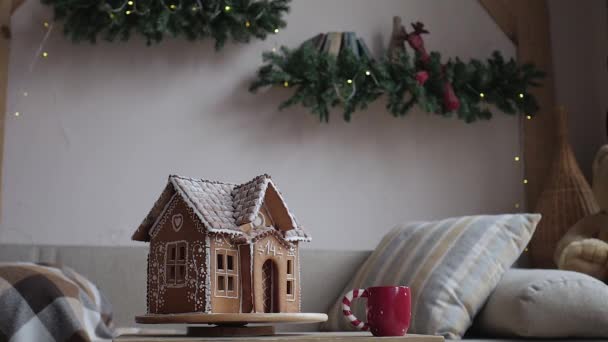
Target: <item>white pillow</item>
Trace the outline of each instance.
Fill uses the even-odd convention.
[[[495,336],[551,338],[585,337],[608,338],[608,286],[596,279],[581,273],[556,270],[535,270],[513,269],[507,271],[477,318],[476,329],[484,335]]]

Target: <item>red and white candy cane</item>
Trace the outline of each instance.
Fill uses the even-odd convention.
[[[354,289],[349,292],[343,297],[342,304],[343,313],[351,323],[354,326],[359,330],[368,331],[369,327],[367,323],[361,321],[352,313],[351,308],[351,303],[353,299],[358,298],[367,298],[369,293],[364,289]]]

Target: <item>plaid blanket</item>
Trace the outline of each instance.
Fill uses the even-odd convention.
[[[69,268],[30,263],[0,263],[0,341],[34,341],[38,342],[51,341],[96,341],[112,339],[112,325],[111,308],[108,302],[101,294],[95,285],[79,274]]]

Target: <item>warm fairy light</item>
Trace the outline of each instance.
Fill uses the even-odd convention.
[[[520,204],[518,203],[516,203],[515,206],[516,209],[519,209],[520,208]]]
[[[126,15],[130,15],[131,13],[130,9],[129,11],[128,9],[125,13]]]
[[[13,114],[17,117],[20,116],[20,112],[16,111],[18,112],[16,112]]]
[[[353,82],[353,80],[352,79],[348,79],[347,82],[348,84],[352,84]]]
[[[525,248],[525,250],[523,251],[528,252],[529,250],[529,248]]]
[[[528,115],[526,117],[527,120],[531,120],[532,118],[532,116]]]
[[[479,94],[480,98],[485,98],[485,94],[483,92]]]
[[[250,27],[251,25],[250,21],[246,21],[245,24],[246,27]]]
[[[193,12],[197,11],[199,9],[195,6],[193,6],[192,9]]]
[[[47,56],[48,58],[48,53],[47,52],[43,52],[42,55],[42,57],[46,58]]]
[[[46,21],[43,23],[43,25],[46,29],[47,28],[51,25]]]
[[[523,182],[523,184],[528,184],[528,180],[526,179],[524,179]]]
[[[133,1],[128,1],[128,3],[127,1],[128,5],[132,6],[134,3]]]
[[[227,5],[225,7],[225,11],[227,12],[231,11],[232,7],[231,9],[231,6]]]
[[[522,100],[524,98],[524,94],[522,93],[520,93],[519,96]]]
[[[518,162],[520,161],[520,157],[519,156],[515,156],[514,159],[517,163]]]
[[[274,31],[274,33],[279,33],[279,29],[277,27]]]
[[[287,81],[285,81],[283,85],[285,86],[283,87],[289,87],[289,82]]]
[[[116,16],[112,13],[109,13],[109,17],[112,19],[116,18],[114,17]]]
[[[371,73],[369,70],[364,73],[368,76],[372,75],[371,74]]]

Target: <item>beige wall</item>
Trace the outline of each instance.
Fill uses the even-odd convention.
[[[169,173],[220,180],[245,181],[264,172],[270,173],[293,211],[313,236],[313,242],[304,248],[371,249],[396,222],[460,215],[511,211],[521,197],[521,174],[513,158],[519,151],[516,119],[498,114],[494,120],[470,125],[417,112],[402,120],[390,117],[379,102],[347,124],[334,112],[330,125],[322,124],[299,107],[278,113],[277,104],[289,94],[284,90],[271,90],[255,96],[246,91],[264,51],[282,43],[292,47],[321,31],[354,30],[379,54],[390,36],[392,15],[400,14],[406,22],[423,20],[432,33],[427,39],[429,48],[452,56],[484,58],[497,48],[512,57],[515,49],[475,0],[443,1],[413,0],[294,0],[287,29],[266,41],[238,46],[231,45],[219,53],[212,52],[212,42],[192,43],[173,40],[148,48],[143,41],[73,45],[61,36],[58,26],[44,47],[50,58],[40,61],[31,75],[26,71],[43,35],[41,24],[52,12],[33,0],[29,0],[13,18],[13,46],[11,52],[9,108],[22,112],[19,118],[8,116],[3,183],[4,215],[0,230],[0,241],[70,244],[130,244],[129,237],[162,191]],[[30,95],[25,99],[18,96],[25,89]]]
[[[571,114],[569,118],[571,141],[579,163],[587,177],[591,177],[591,165],[596,152],[602,144],[606,143],[606,122],[608,111],[608,6],[607,0],[549,0],[549,6],[551,18],[552,43],[556,81],[556,93],[558,103],[565,106]]]

